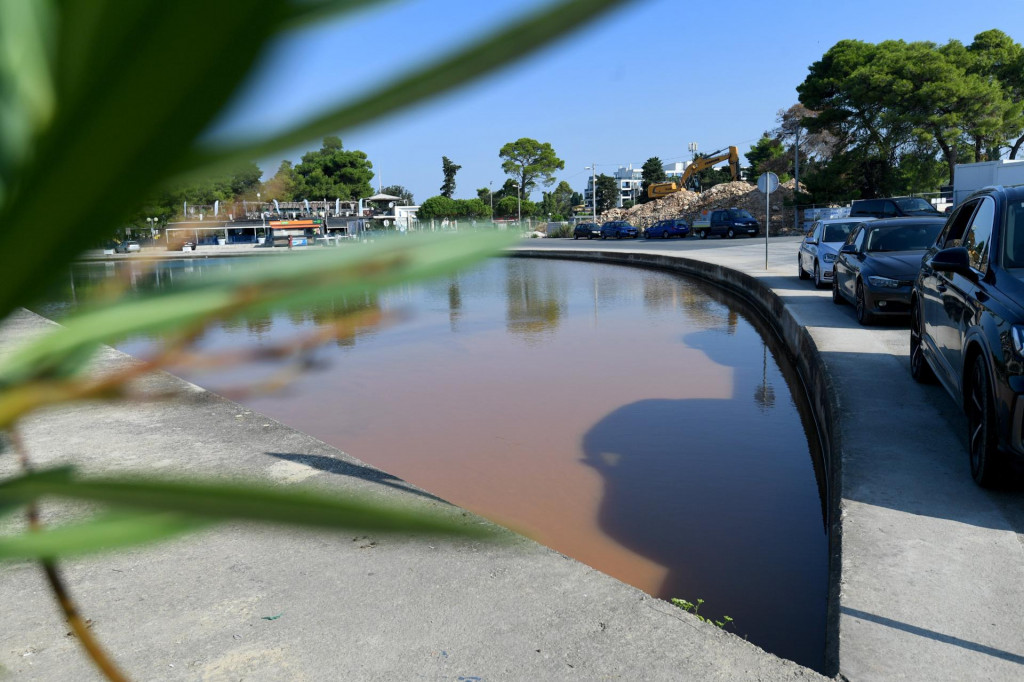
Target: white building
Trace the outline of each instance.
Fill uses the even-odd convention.
[[[663,164],[663,168],[667,177],[670,179],[679,178],[683,175],[686,169],[691,163],[690,161],[683,161],[681,162],[667,163]]]
[[[642,169],[634,169],[631,164],[627,166],[620,166],[613,176],[617,183],[619,189],[616,206],[621,208],[626,201],[636,202],[640,195],[642,188]],[[592,174],[588,179],[584,194],[584,203],[588,208],[593,209],[594,184],[594,178]]]

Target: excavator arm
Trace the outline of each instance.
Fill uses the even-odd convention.
[[[728,161],[730,169],[732,180],[736,182],[739,178],[739,163],[738,150],[736,146],[731,146],[726,149],[717,151],[708,156],[695,159],[686,169],[681,178],[680,183],[682,187],[686,187],[689,181],[698,173],[715,165],[724,161]]]

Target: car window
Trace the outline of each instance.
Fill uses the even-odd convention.
[[[893,201],[905,215],[920,214],[932,214],[936,213],[936,209],[927,201],[921,198],[900,198]]]
[[[971,267],[983,273],[988,272],[989,249],[995,217],[995,201],[990,197],[984,197],[981,202],[962,241],[963,246],[967,248]]]
[[[880,217],[881,215],[881,211],[880,202],[876,200],[863,200],[855,203],[853,209],[857,215],[866,215]]]
[[[820,241],[827,242],[845,242],[849,236],[852,230],[859,223],[855,222],[847,222],[845,223],[835,223],[823,225],[823,235]]]
[[[963,235],[979,202],[977,201],[971,201],[956,208],[948,220],[939,244],[940,248],[948,248],[961,246]]]
[[[882,217],[894,217],[899,215],[899,213],[894,202],[890,200],[886,200],[882,202],[882,209],[881,211]]]
[[[863,227],[858,227],[848,242],[854,245],[856,252],[862,252],[863,249],[866,231]]]
[[[1019,268],[1024,267],[1024,202],[1017,201],[1010,204],[1007,208],[1006,220],[1003,235],[1004,266],[1008,268]]]

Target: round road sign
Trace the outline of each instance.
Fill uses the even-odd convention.
[[[759,176],[757,183],[758,190],[763,193],[769,194],[775,191],[779,185],[779,180],[777,175],[771,172],[767,172]]]

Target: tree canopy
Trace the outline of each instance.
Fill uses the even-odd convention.
[[[617,206],[619,197],[619,185],[614,177],[604,174],[599,174],[596,178],[596,199],[597,211],[601,213]]]
[[[1024,141],[1024,103],[1021,98],[1024,81],[1024,49],[998,29],[978,34],[968,47],[954,40],[942,46],[929,42],[886,41],[876,44],[855,40],[841,40],[810,67],[808,76],[798,88],[801,103],[818,114],[800,121],[812,134],[826,133],[834,139],[836,148],[828,163],[838,165],[832,171],[833,178],[865,197],[896,194],[906,190],[906,175],[900,164],[913,165],[920,154],[942,158],[951,183],[957,163],[996,159],[1008,148],[1013,158]]]
[[[499,152],[499,157],[503,159],[502,170],[521,186],[523,199],[527,198],[538,183],[549,186],[555,182],[554,171],[565,169],[564,161],[558,158],[550,143],[541,143],[536,140],[524,137],[504,145]]]
[[[446,156],[442,156],[442,170],[444,178],[440,191],[441,196],[452,198],[456,186],[455,181],[455,175],[462,166],[454,163]]]
[[[549,215],[553,219],[562,220],[572,215],[574,193],[569,183],[563,180],[550,192],[543,193],[543,198],[538,208],[539,212],[545,216]]]
[[[305,153],[295,170],[297,177],[292,199],[335,199],[348,200],[371,196],[373,191],[370,181],[374,176],[372,165],[365,153],[357,150],[349,151],[343,148],[341,139],[336,136],[328,136],[323,139],[322,149]]]
[[[415,205],[413,193],[402,185],[390,185],[382,188],[381,193],[400,197],[401,205],[410,206]]]
[[[640,203],[648,202],[648,188],[652,183],[663,182],[667,181],[667,175],[664,169],[664,165],[659,157],[651,157],[642,165],[642,175],[641,194],[639,198]]]

